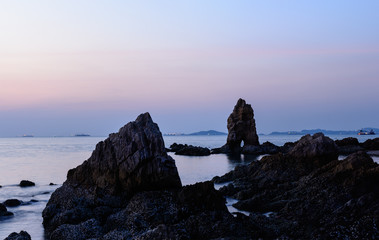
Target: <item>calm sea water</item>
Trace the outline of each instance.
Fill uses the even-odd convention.
[[[68,170],[80,164],[90,156],[97,143],[106,137],[79,137],[35,138],[0,138],[0,186],[0,202],[13,198],[23,200],[24,205],[7,209],[15,214],[11,217],[1,217],[0,222],[0,239],[5,239],[11,232],[25,230],[31,234],[33,240],[44,239],[44,233],[41,214],[52,192],[64,182]],[[183,185],[191,184],[201,181],[209,180],[218,175],[222,175],[239,165],[247,164],[252,161],[259,160],[262,156],[253,156],[229,157],[223,154],[200,157],[179,156],[169,153],[175,160]],[[164,136],[167,148],[174,142],[211,148],[220,147],[226,142],[226,136]],[[286,142],[299,140],[300,136],[288,135],[290,136],[259,136],[261,143],[269,141],[277,145],[282,145]],[[16,185],[23,179],[30,180],[36,183],[36,187],[21,188]],[[361,142],[376,136],[352,136],[358,138]],[[330,136],[333,140],[349,137],[345,135]],[[59,184],[51,187],[49,183]]]

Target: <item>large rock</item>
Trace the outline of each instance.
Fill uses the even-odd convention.
[[[300,139],[289,153],[291,157],[307,159],[312,159],[317,158],[322,160],[327,161],[331,159],[336,159],[338,155],[337,147],[334,141],[328,137],[327,137],[322,133],[317,133],[312,136],[308,134],[304,136]]]
[[[181,183],[174,160],[168,156],[164,147],[164,141],[158,127],[152,120],[148,112],[141,115],[133,122],[129,123],[120,129],[118,133],[113,133],[104,141],[98,143],[90,158],[81,165],[73,169],[69,170],[65,183],[53,193],[43,213],[44,221],[44,225],[47,230],[51,230],[65,223],[77,223],[89,218],[98,213],[105,214],[110,214],[111,210],[103,208],[96,210],[97,207],[122,207],[127,199],[131,198],[134,193],[145,190],[155,190],[177,188],[181,188]]]
[[[227,123],[228,132],[227,143],[220,148],[213,149],[211,153],[239,153],[242,151],[242,147],[246,148],[246,152],[256,151],[254,147],[251,146],[259,146],[258,136],[256,132],[256,128],[254,116],[254,112],[250,104],[246,104],[245,100],[239,99],[232,112],[228,118]],[[242,140],[244,145],[241,147]]]
[[[236,236],[247,240],[249,235],[245,227],[249,222],[234,218],[227,210],[224,197],[214,189],[213,182],[198,183],[194,185],[182,187],[174,161],[166,152],[161,134],[157,125],[153,123],[149,114],[145,113],[139,116],[135,122],[128,123],[117,134],[112,134],[104,142],[100,142],[90,158],[81,165],[69,171],[66,182],[53,193],[43,213],[43,223],[50,240],[117,239],[210,239]]]

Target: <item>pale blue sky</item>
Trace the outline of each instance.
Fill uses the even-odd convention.
[[[139,113],[149,111],[163,132],[189,132],[211,129],[226,131],[226,120],[238,98],[243,97],[255,110],[258,132],[296,130],[316,128],[335,129],[356,129],[369,126],[379,127],[378,97],[379,81],[379,1],[149,1],[89,1],[68,0],[62,1],[40,0],[0,1],[0,136],[12,136],[25,134],[44,135],[67,135],[84,132],[94,135],[104,135],[117,130],[124,124],[135,119]]]

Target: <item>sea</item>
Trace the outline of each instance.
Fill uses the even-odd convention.
[[[28,231],[33,240],[46,240],[42,222],[42,213],[53,191],[65,181],[68,170],[77,166],[89,158],[97,143],[105,139],[107,137],[15,137],[13,138],[0,138],[0,194],[0,202],[10,199],[19,199],[24,203],[17,207],[8,207],[8,211],[14,212],[14,216],[6,217],[0,217],[0,239],[4,239],[12,232]],[[259,161],[263,156],[248,156],[244,155],[231,157],[224,154],[220,154],[201,157],[180,156],[169,153],[175,160],[183,186],[203,181],[210,180],[215,176],[220,176],[232,170],[237,166],[248,164],[252,161]],[[179,143],[212,148],[220,147],[226,143],[226,135],[219,136],[164,136],[165,146],[169,147],[172,143]],[[260,143],[268,141],[280,146],[287,142],[297,141],[301,136],[297,135],[259,135]],[[356,137],[361,142],[371,138],[375,138],[375,135],[360,136],[354,135],[329,135],[334,140],[349,137]],[[21,180],[29,180],[36,183],[35,187],[22,188],[18,186]],[[230,211],[238,211],[230,205],[236,201],[227,198],[227,206]],[[375,162],[379,162],[379,157],[373,157]],[[216,189],[223,185],[215,185]],[[340,156],[341,160],[346,156]]]

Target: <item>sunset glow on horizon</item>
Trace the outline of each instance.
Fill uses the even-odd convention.
[[[311,3],[267,1],[259,3],[254,1],[240,1],[231,3],[227,1],[148,2],[120,1],[49,1],[45,0],[29,1],[2,1],[0,5],[0,112],[2,120],[0,127],[0,136],[14,136],[29,133],[42,136],[63,135],[78,132],[87,132],[93,135],[103,135],[116,130],[123,124],[135,119],[138,113],[149,111],[163,132],[188,132],[211,129],[225,131],[227,118],[238,98],[242,97],[253,106],[256,116],[258,132],[284,131],[317,128],[349,130],[365,127],[379,127],[379,114],[376,110],[379,101],[377,94],[379,87],[379,60],[378,1],[369,1],[359,4],[353,1],[315,2]]]

